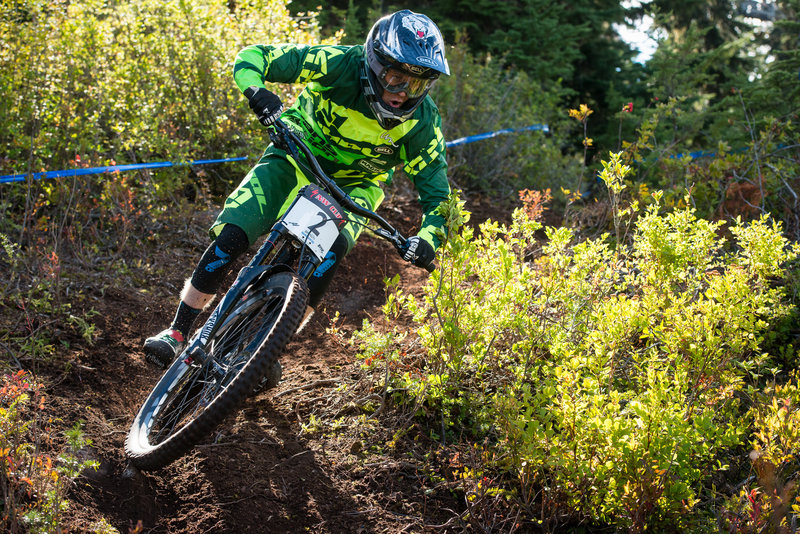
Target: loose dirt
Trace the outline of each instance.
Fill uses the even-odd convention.
[[[385,298],[385,279],[399,273],[405,291],[416,292],[428,274],[402,261],[388,244],[365,234],[345,261],[308,327],[291,342],[282,359],[284,370],[282,384],[251,399],[184,458],[161,470],[143,473],[131,468],[124,455],[124,440],[137,408],[159,376],[157,371],[145,363],[140,348],[144,338],[166,327],[174,312],[175,296],[206,244],[200,231],[206,224],[202,216],[174,236],[180,243],[150,257],[151,287],[111,287],[91,295],[86,305],[101,313],[93,319],[100,335],[92,346],[71,337],[67,366],[39,370],[48,387],[48,409],[68,427],[80,419],[93,445],[81,453],[100,462],[99,470],[85,472],[70,492],[71,505],[63,524],[72,532],[93,532],[102,518],[120,532],[164,533],[385,533],[450,531],[444,525],[464,508],[461,496],[435,489],[404,447],[425,447],[435,451],[436,443],[428,443],[423,433],[389,451],[381,445],[391,439],[391,429],[378,422],[357,425],[344,416],[342,428],[315,433],[312,415],[327,403],[336,387],[360,374],[354,348],[341,342],[367,319],[379,317]],[[394,198],[381,211],[408,235],[420,217],[415,201]]]

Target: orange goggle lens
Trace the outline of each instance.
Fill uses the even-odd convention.
[[[394,93],[405,92],[410,99],[417,98],[421,96],[428,90],[435,80],[428,78],[421,78],[399,69],[392,67],[387,67],[378,78],[383,88],[389,92]]]

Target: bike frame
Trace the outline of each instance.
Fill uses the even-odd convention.
[[[233,284],[221,299],[203,326],[191,339],[183,354],[187,363],[194,361],[205,364],[207,357],[205,350],[208,339],[226,319],[242,295],[259,280],[276,272],[293,271],[308,281],[322,260],[306,249],[305,243],[292,234],[284,223],[285,214],[275,224],[265,240],[248,264],[242,268]],[[326,175],[311,151],[299,137],[279,119],[270,129],[270,136],[275,146],[282,148],[315,180],[317,184],[345,210],[368,219],[378,224],[378,228],[369,228],[372,232],[390,242],[401,254],[408,242],[390,223],[376,213],[356,203]],[[309,164],[310,168],[304,163],[303,158]]]

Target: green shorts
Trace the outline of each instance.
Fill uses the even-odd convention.
[[[288,208],[301,188],[311,182],[293,159],[275,151],[270,147],[255,166],[251,169],[239,185],[227,198],[223,208],[209,231],[211,238],[215,239],[225,224],[231,223],[243,229],[247,235],[251,246],[261,236],[267,234],[273,225]],[[376,182],[365,181],[354,185],[337,184],[359,204],[373,211],[377,209],[384,198],[384,192]],[[352,249],[366,222],[363,217],[348,213],[348,223],[343,227],[343,232],[348,242],[348,252]]]

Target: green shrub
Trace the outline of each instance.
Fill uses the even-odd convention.
[[[627,181],[664,191],[664,203],[668,206],[679,205],[687,189],[691,190],[691,200],[700,215],[706,218],[729,219],[739,216],[752,219],[768,213],[783,223],[787,235],[794,239],[800,238],[799,200],[800,182],[798,178],[800,166],[796,121],[791,115],[780,118],[762,116],[755,120],[740,92],[735,90],[733,96],[742,102],[727,113],[733,116],[725,131],[728,135],[700,144],[687,138],[692,127],[682,121],[696,120],[695,116],[712,115],[713,110],[693,108],[689,100],[678,97],[659,102],[641,113],[635,141],[631,143],[623,141],[624,161],[634,169]]]
[[[608,236],[576,242],[572,229],[545,227],[546,241],[540,245],[533,237],[541,225],[517,210],[509,227],[488,220],[476,231],[467,227],[450,235],[439,270],[432,275],[421,300],[398,292],[391,297],[393,315],[405,310],[419,324],[414,335],[403,337],[369,327],[358,336],[363,342],[379,335],[382,354],[395,364],[388,380],[398,402],[414,408],[438,438],[451,441],[461,437],[493,443],[495,463],[507,472],[505,488],[520,496],[539,493],[539,520],[552,525],[564,520],[612,525],[635,532],[653,528],[676,531],[712,528],[711,511],[703,506],[714,477],[724,477],[734,451],[744,446],[753,427],[744,399],[776,363],[761,347],[768,329],[791,311],[775,281],[784,275],[784,264],[798,256],[798,247],[790,248],[780,226],[765,217],[751,223],[736,221],[729,229],[735,240],[728,244],[719,234],[722,224],[698,218],[688,196],[684,207],[663,212],[657,199],[633,225],[631,244],[613,247]],[[464,220],[456,201],[450,205],[450,214]]]
[[[737,493],[724,497],[720,525],[731,532],[790,532],[800,516],[800,490],[796,482],[800,464],[797,457],[797,451],[800,444],[800,393],[796,371],[791,373],[790,379],[786,384],[773,383],[757,393],[754,403],[748,415],[752,417],[751,451],[749,455],[752,466],[751,475],[741,483]]]
[[[4,149],[3,169],[19,171],[64,168],[78,155],[102,166],[112,159],[122,164],[156,159],[183,160],[246,154],[263,144],[264,133],[252,118],[232,80],[231,66],[235,53],[246,44],[291,41],[305,43],[317,40],[315,22],[298,22],[289,17],[283,2],[271,0],[237,3],[235,10],[220,2],[173,0],[166,1],[130,0],[111,4],[97,0],[76,3],[63,1],[3,3],[0,13],[0,27],[6,46],[0,60],[3,81],[0,90],[4,105],[0,117],[0,142]]]
[[[263,128],[255,121],[232,79],[231,64],[237,51],[247,44],[280,42],[319,43],[314,17],[298,21],[289,17],[284,1],[270,0],[228,4],[223,2],[172,0],[128,0],[110,3],[98,0],[82,2],[26,0],[0,3],[0,32],[4,45],[0,55],[0,129],[0,173],[7,174],[158,161],[183,161],[259,154],[268,141]],[[241,163],[222,168],[221,175],[211,166],[194,171],[186,167],[110,175],[95,175],[0,186],[0,232],[22,236],[21,242],[34,241],[28,234],[32,226],[54,224],[57,239],[65,232],[106,220],[119,232],[119,214],[126,216],[176,202],[185,188],[218,195],[230,189],[230,177],[241,177],[249,164]],[[275,89],[290,103],[296,88],[283,85]]]

